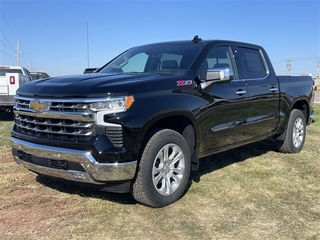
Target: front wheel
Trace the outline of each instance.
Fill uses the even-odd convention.
[[[306,131],[306,122],[305,118],[303,114],[300,110],[296,109],[295,109],[293,110],[292,110],[286,130],[285,139],[283,140],[277,140],[277,144],[280,152],[289,153],[296,153],[300,152],[303,146],[305,141]]]
[[[149,139],[143,151],[140,161],[137,174],[132,185],[131,192],[134,198],[139,202],[145,205],[153,207],[162,207],[173,203],[181,197],[185,190],[189,179],[191,162],[190,153],[186,142],[182,135],[172,130],[165,129],[157,132]]]

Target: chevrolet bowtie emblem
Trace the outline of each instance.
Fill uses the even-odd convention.
[[[29,106],[30,109],[34,109],[35,111],[39,111],[43,109],[47,109],[47,104],[43,104],[38,101],[34,101],[30,103]]]

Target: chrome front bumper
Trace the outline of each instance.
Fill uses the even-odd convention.
[[[87,151],[69,149],[36,144],[21,140],[11,137],[10,141],[14,160],[28,169],[34,172],[45,175],[64,179],[73,181],[97,184],[105,184],[106,182],[130,180],[134,177],[137,165],[137,160],[123,163],[101,163],[97,162],[91,153]],[[28,159],[41,159],[41,161],[63,161],[76,163],[82,166],[83,170],[58,169],[46,166],[39,165],[31,160],[26,161],[20,158],[18,152],[22,152],[28,156]]]

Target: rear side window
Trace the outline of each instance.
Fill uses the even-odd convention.
[[[7,72],[8,73],[15,73],[22,74],[22,70],[18,69],[0,69],[0,76],[5,76]]]
[[[254,49],[239,47],[235,52],[236,59],[240,78],[245,79],[263,78],[267,75],[267,71],[260,51],[258,49]]]

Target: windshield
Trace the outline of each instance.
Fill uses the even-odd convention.
[[[202,46],[197,44],[187,43],[168,43],[166,44],[157,44],[131,48],[117,57],[105,66],[98,72],[103,73],[154,73],[173,74],[177,74],[185,72],[189,69],[194,60],[201,50]]]

